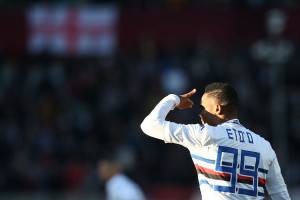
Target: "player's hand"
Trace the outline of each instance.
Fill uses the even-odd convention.
[[[192,107],[194,104],[192,100],[189,98],[191,97],[196,93],[196,89],[193,89],[193,90],[185,94],[180,95],[180,102],[176,107],[176,108],[181,109],[183,109],[192,108]]]

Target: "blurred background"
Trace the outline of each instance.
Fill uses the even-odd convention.
[[[269,140],[277,153],[291,196],[295,199],[300,198],[300,106],[300,67],[300,2],[296,0],[131,0],[124,1],[109,0],[16,1],[0,0],[0,199],[104,199],[104,184],[97,175],[96,162],[111,149],[118,152],[126,167],[126,174],[138,183],[150,199],[196,199],[198,191],[197,177],[188,150],[176,145],[168,145],[144,135],[139,128],[140,123],[158,101],[169,93],[179,94],[196,87],[199,92],[194,99],[198,104],[205,84],[215,81],[227,81],[237,89],[240,96],[241,106],[240,118],[242,123]],[[199,122],[197,104],[194,110],[172,112],[168,118],[177,122],[194,123]]]

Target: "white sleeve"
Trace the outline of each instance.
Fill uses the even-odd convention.
[[[147,117],[142,121],[141,128],[144,133],[150,136],[158,139],[163,140],[167,143],[172,143],[179,144],[188,148],[197,145],[201,145],[201,142],[199,136],[201,133],[201,127],[199,124],[195,124],[185,125],[167,121],[165,119],[168,113],[176,107],[180,102],[179,97],[173,94],[171,94],[161,100]]]
[[[271,197],[272,200],[290,200],[290,198],[286,185],[282,176],[280,167],[277,159],[276,156],[275,157],[270,167],[267,175],[266,186],[268,192]]]

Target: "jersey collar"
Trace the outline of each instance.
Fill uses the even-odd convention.
[[[241,125],[238,119],[232,119],[225,122],[226,123],[232,123],[236,124]]]

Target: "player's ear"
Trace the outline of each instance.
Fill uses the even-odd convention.
[[[215,111],[216,114],[219,115],[223,114],[223,108],[220,104],[216,104]]]

